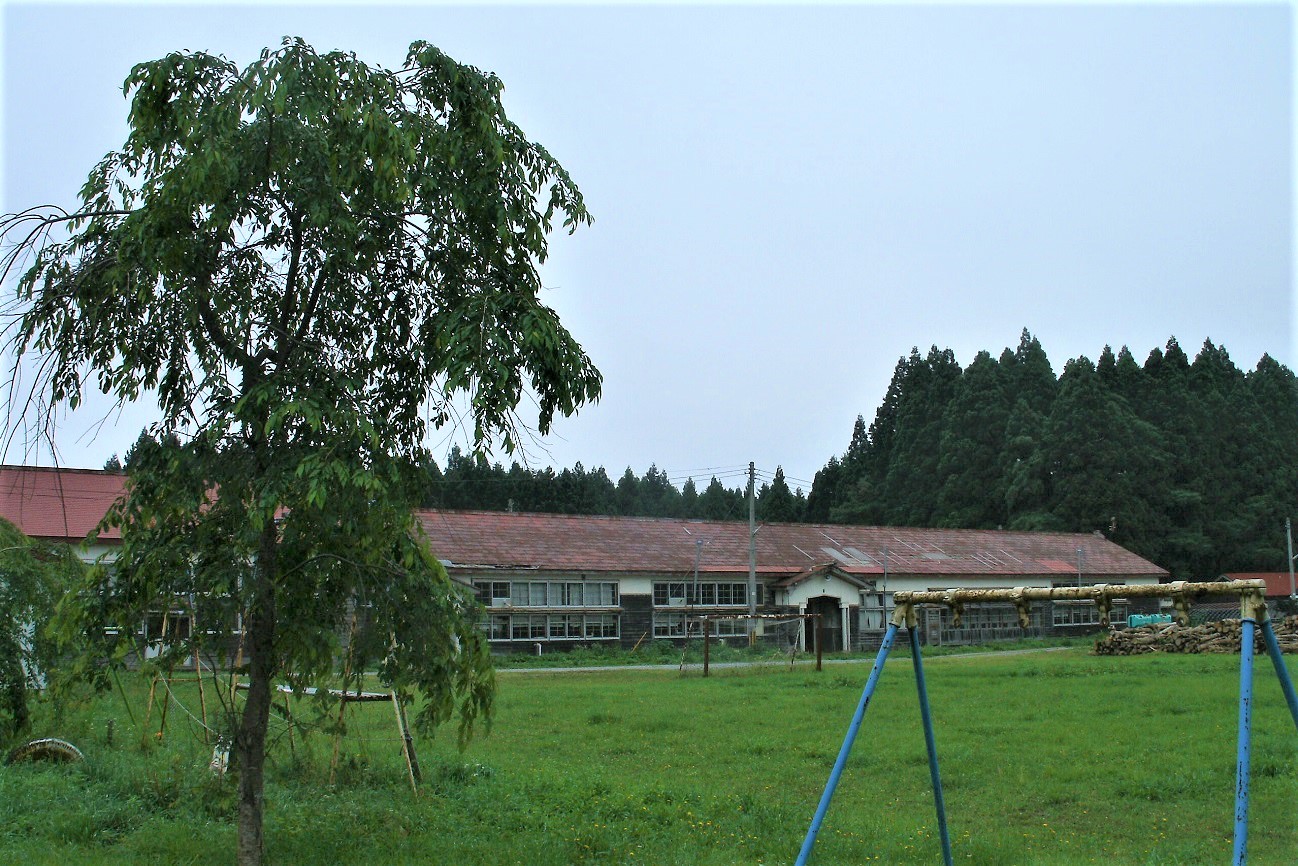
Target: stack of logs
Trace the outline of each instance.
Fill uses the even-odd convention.
[[[1195,626],[1181,626],[1175,623],[1124,629],[1111,631],[1107,637],[1096,641],[1095,652],[1100,655],[1130,655],[1154,652],[1201,653],[1239,653],[1241,644],[1241,622],[1238,618],[1211,622]],[[1282,652],[1298,654],[1298,614],[1272,620],[1272,625]],[[1255,653],[1267,652],[1261,632],[1255,632]]]

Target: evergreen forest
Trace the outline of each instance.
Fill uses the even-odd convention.
[[[859,417],[846,453],[829,461],[816,475],[804,518],[810,521],[960,528],[994,528],[1100,533],[1183,578],[1212,579],[1227,571],[1283,571],[1286,561],[1284,521],[1298,502],[1298,390],[1293,373],[1267,354],[1247,373],[1236,367],[1225,349],[1206,340],[1192,362],[1174,338],[1139,364],[1129,349],[1104,348],[1095,363],[1084,356],[1068,361],[1057,379],[1039,342],[1025,330],[1017,347],[996,357],[982,351],[962,370],[950,350],[931,349],[925,357],[916,350],[898,362],[883,401],[869,426]]]
[[[500,463],[491,464],[481,455],[466,455],[457,447],[452,448],[444,470],[435,465],[427,467],[425,507],[573,514],[690,518],[716,520],[748,519],[746,470],[736,467],[712,476],[702,492],[691,475],[675,478],[653,465],[639,477],[629,466],[615,483],[603,467],[587,471],[580,462],[557,473],[550,467],[540,470],[527,469],[515,461],[507,471]],[[780,467],[772,474],[758,470],[754,504],[757,518],[766,522],[795,522],[805,518],[807,499],[801,488],[792,491]]]

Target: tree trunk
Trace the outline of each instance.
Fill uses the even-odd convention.
[[[250,655],[247,697],[234,745],[239,776],[237,858],[238,866],[260,866],[263,852],[264,773],[265,751],[275,663],[276,600],[273,577],[276,568],[277,528],[272,520],[261,533],[257,562],[253,570],[254,585],[245,633],[245,648]]]

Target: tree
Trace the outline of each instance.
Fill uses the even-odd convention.
[[[625,516],[637,516],[641,514],[640,482],[629,465],[617,483],[615,496],[618,515]]]
[[[962,371],[951,349],[941,350],[934,345],[922,361],[916,350],[912,350],[905,386],[898,404],[896,425],[893,432],[894,444],[883,486],[875,494],[884,510],[883,521],[896,525],[932,526],[941,479],[938,473],[941,437],[946,408],[959,384]]]
[[[1106,391],[1092,362],[1083,355],[1066,363],[1058,394],[1044,428],[1040,449],[1044,462],[1051,520],[1057,528],[1072,532],[1110,531],[1112,526],[1129,535],[1147,523],[1149,507],[1140,484],[1149,468],[1158,469],[1166,461],[1157,429],[1139,418],[1123,399]],[[1120,534],[1113,539],[1121,544],[1125,539]]]
[[[600,395],[601,376],[553,311],[539,302],[539,273],[555,218],[570,230],[589,220],[581,195],[563,168],[504,115],[499,78],[456,62],[423,41],[412,44],[403,66],[393,72],[291,38],[242,69],[220,56],[183,52],[134,67],[124,85],[130,95],[129,138],[92,170],[74,212],[48,206],[8,215],[0,223],[7,249],[0,275],[20,273],[11,349],[40,372],[31,392],[43,406],[76,406],[94,385],[123,404],[149,393],[158,402],[157,447],[143,447],[131,458],[127,493],[106,519],[124,530],[116,581],[99,570],[85,594],[84,619],[127,621],[184,588],[230,601],[223,623],[242,618],[249,690],[232,739],[238,774],[238,860],[261,860],[265,739],[273,679],[283,676],[299,686],[334,669],[348,613],[363,609],[386,654],[372,660],[388,684],[423,692],[425,727],[459,714],[462,739],[489,713],[494,681],[474,602],[452,585],[413,521],[428,432],[449,423],[471,428],[475,449],[516,449],[524,423],[516,408],[525,396],[536,402],[538,433]]]
[[[37,685],[59,660],[59,648],[48,628],[58,603],[67,591],[75,586],[85,567],[65,545],[42,543],[27,537],[8,521],[0,518],[0,741],[27,730],[29,717],[27,694],[30,687]]]
[[[995,529],[1006,524],[1004,462],[1006,428],[1013,406],[1006,380],[1007,372],[987,351],[981,351],[963,372],[956,390],[945,408],[937,471],[941,479],[937,497],[937,522],[940,527]]]
[[[805,515],[806,520],[810,522],[829,522],[832,507],[838,500],[838,490],[843,474],[842,466],[836,456],[831,456],[825,466],[816,472],[810,493],[808,494]]]
[[[757,513],[763,521],[777,523],[796,522],[800,517],[798,503],[788,485],[781,466],[777,466],[773,479],[769,486],[763,484],[760,496],[755,505]]]
[[[639,482],[639,515],[654,517],[680,517],[680,493],[671,483],[666,473],[657,469],[656,464],[651,465]]]
[[[708,486],[698,499],[702,517],[709,520],[728,520],[739,519],[741,515],[747,516],[744,493],[738,489],[728,489],[713,475]]]
[[[682,487],[680,501],[680,516],[687,518],[699,518],[699,498],[696,485],[692,477],[687,477]]]

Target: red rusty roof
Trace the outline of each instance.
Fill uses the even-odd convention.
[[[699,572],[730,573],[748,571],[748,530],[747,523],[668,519],[428,510],[419,514],[434,553],[454,566],[572,572],[636,573],[687,573],[693,570],[698,541],[703,541],[699,559]],[[1084,534],[904,528],[772,523],[760,526],[756,539],[758,573],[791,576],[832,560],[844,573],[862,576],[882,574],[886,546],[889,573],[961,575],[1028,576],[1076,573],[1079,547],[1084,574],[1093,576],[1116,575],[1167,577],[1167,571],[1095,534]]]
[[[111,505],[123,491],[126,478],[120,473],[97,470],[19,466],[0,466],[0,515],[14,524],[28,536],[79,543],[96,527]],[[99,537],[104,541],[120,541],[120,531],[112,528]]]
[[[1266,584],[1265,593],[1267,597],[1289,597],[1291,592],[1290,576],[1288,572],[1277,573],[1273,572],[1255,573],[1230,573],[1223,576],[1229,579],[1234,580],[1264,580]]]

